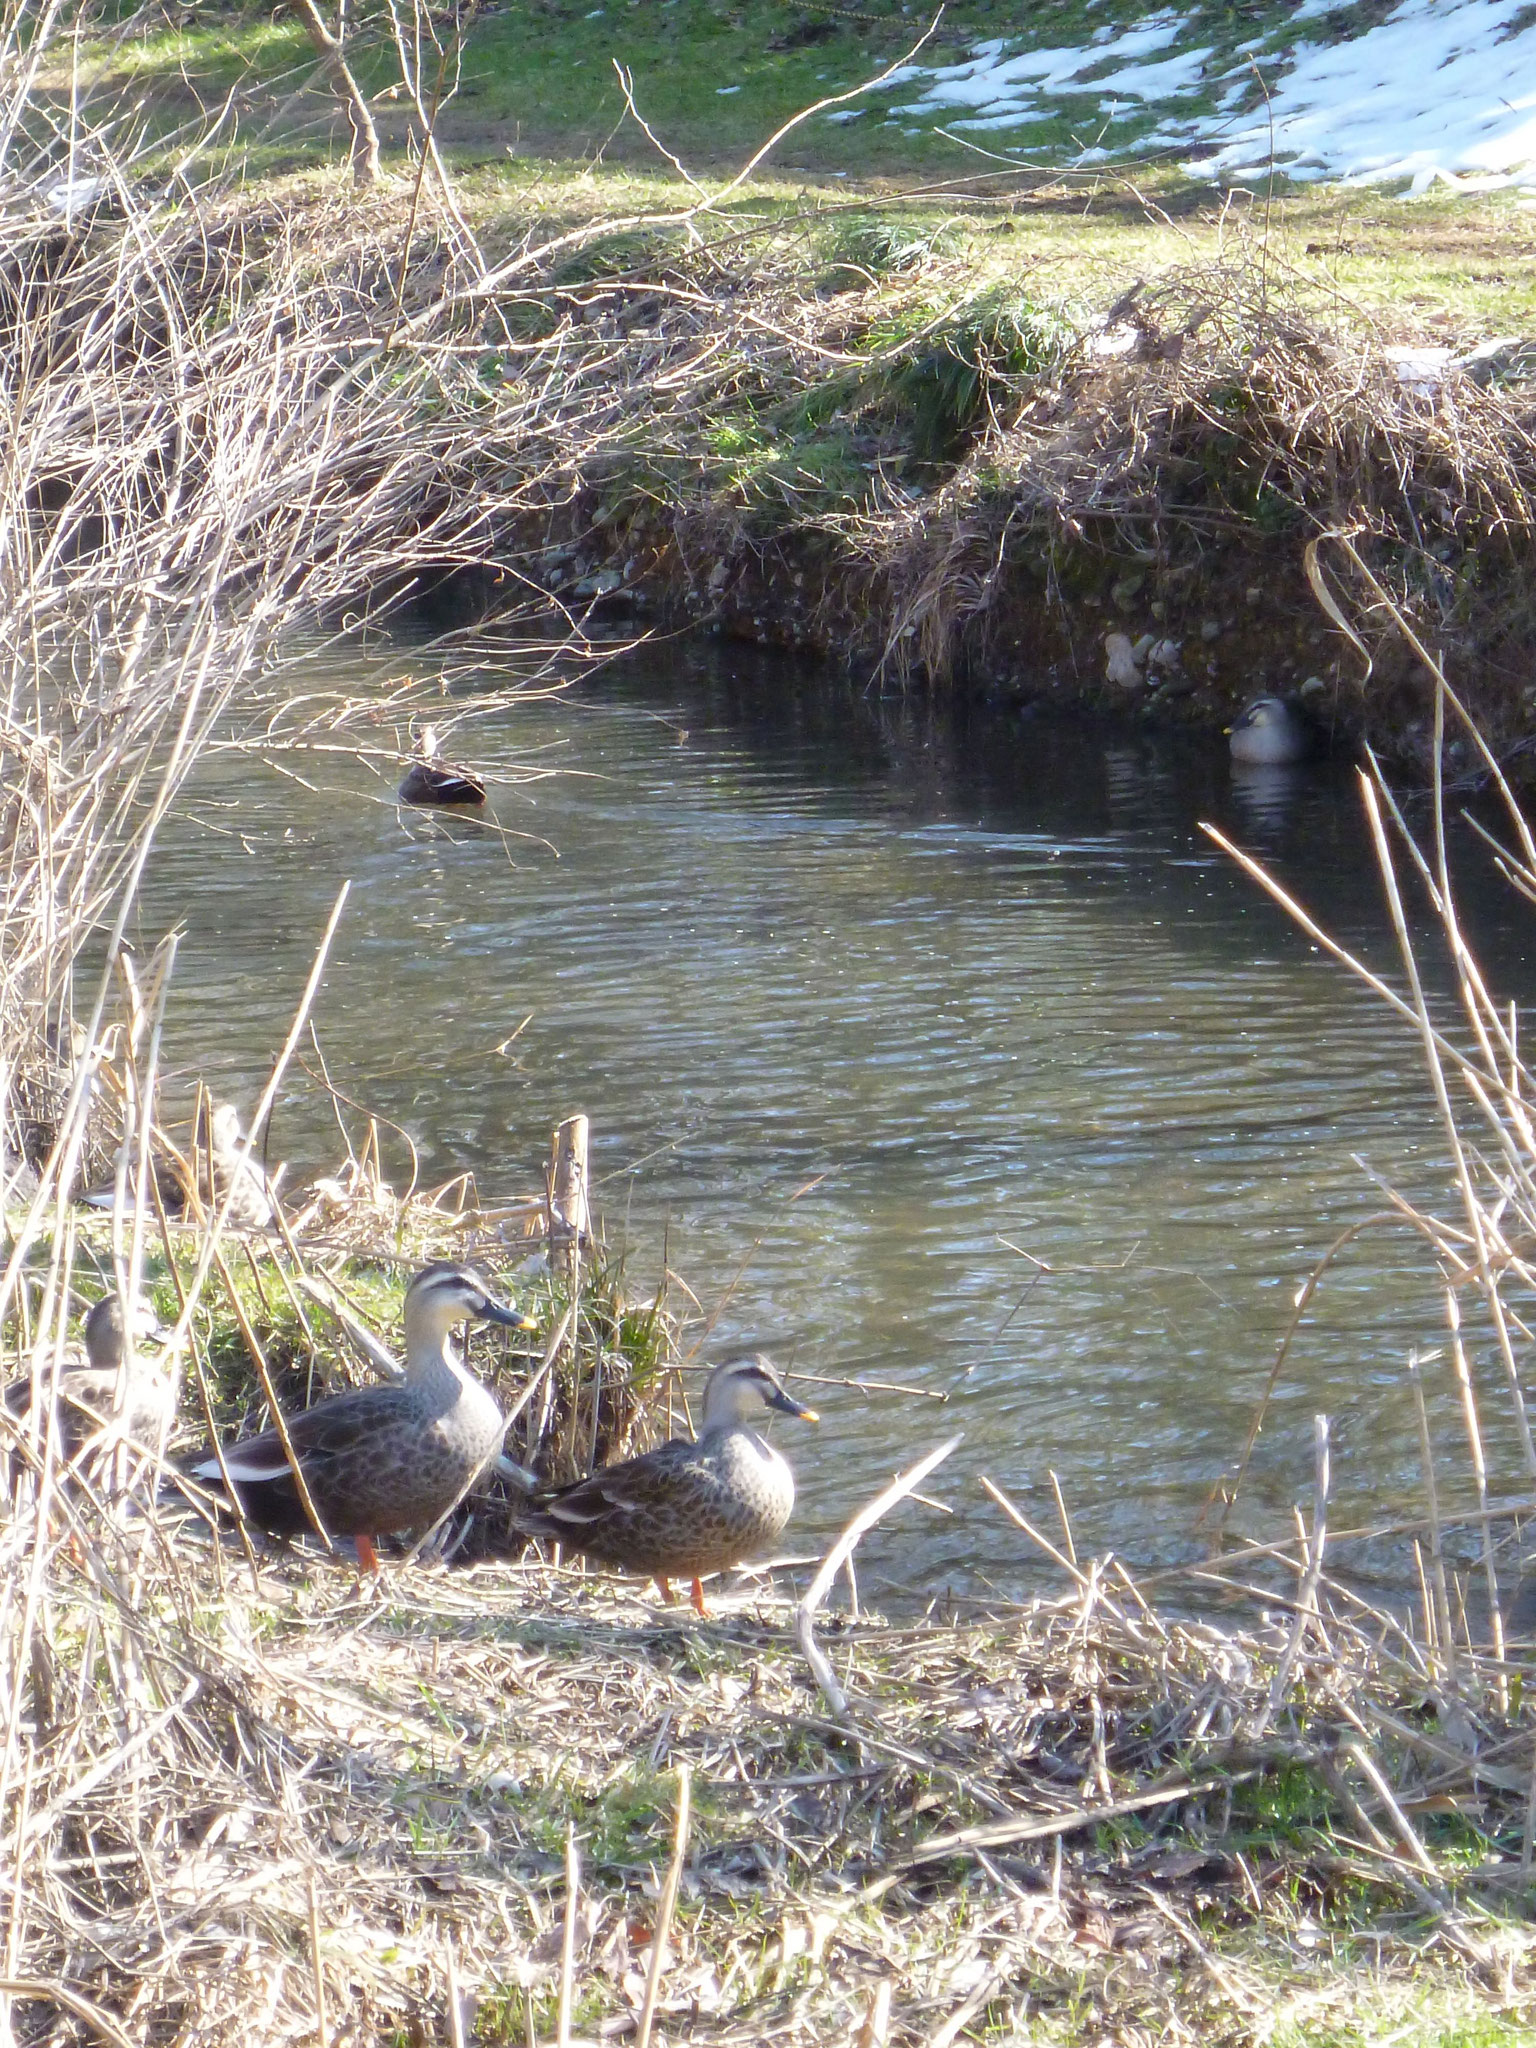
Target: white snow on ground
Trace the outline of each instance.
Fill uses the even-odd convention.
[[[981,41],[960,64],[904,66],[886,85],[919,89],[892,114],[962,130],[1007,131],[1066,112],[1090,96],[1111,120],[1135,118],[1139,131],[1119,145],[1126,154],[1149,146],[1215,145],[1199,166],[1206,173],[1241,179],[1266,172],[1272,144],[1276,166],[1294,178],[1408,181],[1417,192],[1440,180],[1469,190],[1536,179],[1536,23],[1529,0],[1401,0],[1384,21],[1344,41],[1304,41],[1268,51],[1262,40],[1248,45],[1212,76],[1210,47],[1177,48],[1186,26],[1182,13],[1165,7],[1120,33],[1101,30],[1087,46],[1020,49],[1018,37]],[[1347,0],[1304,0],[1287,17],[1325,38]],[[1240,114],[1236,108],[1251,95],[1253,62],[1262,72],[1270,103]],[[1143,131],[1148,113],[1159,121],[1151,137]],[[1112,129],[1097,140],[1116,145]]]
[[[1337,177],[1366,181],[1408,177],[1420,191],[1437,179],[1468,173],[1502,182],[1536,166],[1536,29],[1524,0],[1405,0],[1385,22],[1344,43],[1297,46],[1292,67],[1271,88],[1271,110],[1246,124],[1216,159],[1214,169],[1238,176],[1268,162],[1271,111],[1276,160],[1293,177]]]
[[[951,122],[957,128],[1000,128],[1049,115],[1051,108],[1041,105],[1041,96],[1069,89],[1146,102],[1163,99],[1197,83],[1210,49],[1188,51],[1152,64],[1125,63],[1120,69],[1100,70],[1115,59],[1134,59],[1162,49],[1177,40],[1183,26],[1179,14],[1165,9],[1119,35],[1109,34],[1085,47],[1055,47],[1018,52],[1011,39],[994,39],[975,45],[969,61],[940,67],[906,66],[886,82],[893,86],[921,80],[927,89],[922,96],[893,110],[907,116],[947,113],[952,108],[971,110],[971,117]]]

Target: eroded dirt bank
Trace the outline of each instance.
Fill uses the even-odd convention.
[[[1242,265],[1202,268],[1078,317],[957,276],[916,289],[888,279],[828,295],[807,278],[738,277],[702,306],[674,262],[634,264],[627,244],[622,273],[547,282],[539,316],[551,334],[604,348],[611,438],[543,479],[543,503],[500,533],[494,559],[573,608],[709,623],[734,636],[827,654],[890,683],[1129,711],[1150,721],[1220,727],[1255,693],[1297,693],[1338,745],[1366,739],[1401,768],[1428,773],[1433,684],[1403,625],[1437,655],[1502,760],[1519,765],[1535,709],[1531,600],[1532,355],[1515,342],[1480,351],[1406,350],[1258,298],[1258,277]]]

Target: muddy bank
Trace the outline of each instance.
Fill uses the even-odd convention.
[[[913,653],[914,625],[902,623],[896,597],[815,535],[787,535],[717,553],[693,546],[688,520],[640,559],[607,548],[601,531],[581,533],[541,551],[537,566],[549,589],[567,602],[588,600],[602,615],[695,626],[752,644],[814,654],[894,687],[964,692],[989,701],[1119,713],[1158,725],[1220,730],[1249,698],[1262,693],[1300,696],[1338,746],[1354,745],[1366,727],[1409,759],[1425,739],[1427,709],[1407,643],[1378,650],[1369,717],[1357,681],[1361,660],[1317,605],[1301,566],[1239,542],[1217,553],[1194,545],[1123,558],[1089,547],[1009,561],[983,613],[965,622],[943,670],[937,673]]]

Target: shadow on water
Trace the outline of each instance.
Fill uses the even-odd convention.
[[[984,1470],[1041,1515],[1058,1472],[1084,1542],[1149,1565],[1191,1555],[1194,1514],[1241,1439],[1300,1281],[1337,1233],[1380,1206],[1353,1154],[1425,1197],[1448,1199],[1443,1147],[1413,1040],[1326,960],[1197,829],[1209,817],[1269,862],[1340,938],[1387,971],[1394,961],[1351,771],[1337,767],[1235,777],[1220,745],[979,708],[878,699],[768,657],[697,648],[643,654],[562,702],[518,703],[472,728],[477,764],[493,772],[531,759],[572,772],[494,794],[495,815],[519,840],[402,817],[358,764],[340,761],[314,790],[239,756],[213,757],[166,839],[144,903],[145,935],[186,923],[169,1032],[173,1060],[249,1101],[282,1033],[336,887],[355,887],[316,1023],[335,1085],[412,1133],[428,1182],[471,1167],[488,1196],[533,1184],[550,1124],[577,1107],[590,1113],[609,1236],[626,1244],[637,1290],[656,1285],[664,1252],[711,1308],[740,1270],[709,1351],[761,1344],[808,1372],[911,1381],[949,1404],[821,1389],[821,1435],[787,1443],[803,1479],[795,1536],[810,1548],[931,1435],[963,1426],[968,1441],[944,1472],[949,1517],[912,1504],[868,1542],[864,1570],[932,1588],[1037,1582],[1038,1568],[974,1483]],[[1417,1452],[1402,1363],[1443,1334],[1435,1277],[1402,1231],[1368,1232],[1329,1281],[1282,1380],[1239,1519],[1269,1529],[1310,1482],[1312,1411],[1336,1417],[1339,1512],[1348,1519],[1417,1498]],[[1531,986],[1526,920],[1475,850],[1462,849],[1469,924],[1515,995]],[[307,1170],[335,1161],[336,1128],[313,1090],[280,1106],[273,1151]],[[1390,1580],[1405,1561],[1386,1547],[1365,1563]]]

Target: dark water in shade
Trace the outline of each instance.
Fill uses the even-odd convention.
[[[536,1185],[550,1126],[576,1108],[592,1116],[600,1204],[638,1292],[652,1291],[665,1253],[710,1309],[740,1268],[710,1354],[758,1344],[815,1372],[903,1380],[949,1396],[948,1405],[814,1389],[822,1430],[777,1429],[801,1476],[794,1541],[809,1550],[929,1440],[962,1427],[968,1440],[933,1485],[954,1514],[908,1505],[860,1551],[866,1583],[1016,1589],[1042,1582],[1039,1561],[976,1486],[984,1470],[1054,1527],[1047,1468],[1059,1473],[1083,1547],[1112,1546],[1139,1567],[1189,1556],[1197,1507],[1237,1450],[1300,1281],[1336,1234],[1381,1206],[1353,1154],[1415,1193],[1451,1205],[1445,1152],[1413,1037],[1312,947],[1196,829],[1210,817],[1264,855],[1338,936],[1389,971],[1396,963],[1349,773],[1305,770],[1242,786],[1215,744],[875,700],[787,664],[726,650],[638,657],[560,702],[518,702],[473,728],[472,750],[488,770],[533,761],[563,774],[493,794],[494,815],[524,841],[402,817],[368,769],[336,755],[302,764],[314,790],[238,755],[213,758],[163,839],[144,899],[144,936],[184,922],[168,1058],[249,1104],[282,1037],[339,882],[354,889],[316,1015],[334,1085],[411,1132],[427,1184],[472,1167],[487,1198]],[[1434,1271],[1403,1232],[1372,1231],[1339,1261],[1288,1363],[1237,1522],[1273,1532],[1311,1487],[1311,1414],[1335,1418],[1337,1523],[1421,1503],[1404,1357],[1444,1338]],[[1532,989],[1530,919],[1469,845],[1461,857],[1469,922],[1513,995]],[[307,1173],[342,1156],[329,1106],[301,1082],[279,1106],[271,1151]],[[1520,1485],[1494,1359],[1479,1351],[1498,1481]],[[1430,1372],[1449,1485],[1465,1471],[1453,1402]],[[1407,1561],[1386,1547],[1359,1564],[1391,1581]]]

